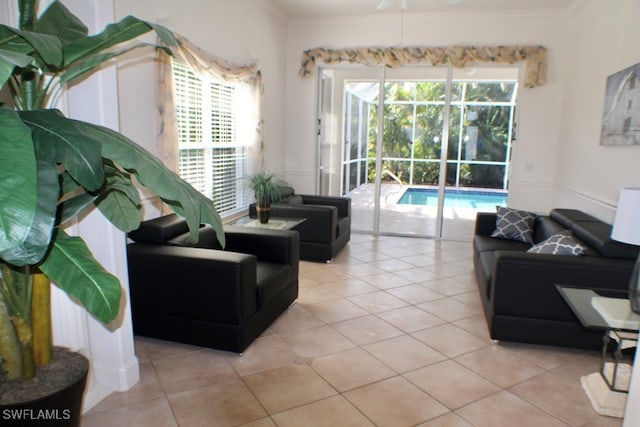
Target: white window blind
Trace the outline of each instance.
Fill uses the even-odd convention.
[[[208,75],[197,75],[186,66],[177,62],[173,62],[176,114],[179,139],[179,175],[206,196],[213,200],[216,208],[221,216],[228,216],[246,209],[250,201],[250,195],[244,183],[246,176],[250,174],[247,156],[250,135],[243,130],[251,126],[251,90],[248,85],[241,83],[232,83],[216,80]]]

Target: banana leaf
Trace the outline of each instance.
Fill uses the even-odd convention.
[[[115,218],[114,226],[125,232],[133,231],[139,227],[141,218],[140,211],[140,195],[137,189],[131,181],[130,176],[115,171],[112,173],[108,173],[107,178],[106,193],[97,200],[96,205],[106,218]]]
[[[26,67],[33,62],[33,58],[26,54],[0,49],[0,86],[3,86],[8,81],[12,74],[15,67]]]
[[[10,249],[0,252],[0,256],[3,260],[16,266],[34,265],[40,262],[48,250],[56,219],[57,207],[56,203],[59,193],[57,166],[53,163],[38,161],[37,176],[38,176],[37,197],[37,202],[34,220],[25,241],[20,245]]]
[[[84,37],[88,36],[88,28],[59,1],[54,1],[40,16],[35,25],[35,31],[55,36],[61,40],[63,44],[66,44]]]
[[[163,43],[169,46],[175,46],[177,43],[172,33],[161,26],[148,23],[132,16],[128,16],[117,22],[109,25],[100,33],[93,36],[86,37],[79,39],[67,44],[63,47],[65,66],[69,66],[77,61],[84,59],[92,55],[110,48],[121,43],[128,41],[148,32],[152,29],[156,31]]]
[[[16,112],[5,108],[0,108],[0,251],[6,250],[20,246],[25,242],[35,219],[37,202],[37,165],[29,128],[22,123]]]
[[[53,242],[50,253],[40,266],[41,270],[67,294],[78,301],[92,314],[103,323],[108,323],[115,319],[119,313],[121,293],[122,293],[119,281],[116,277],[106,271],[93,256],[86,244],[80,237],[71,237],[62,231],[58,230]]]
[[[32,136],[37,158],[46,161],[62,163],[71,176],[86,189],[90,191],[97,191],[104,183],[104,171],[102,166],[101,149],[101,140],[94,134],[87,131],[86,127],[78,125],[78,121],[69,120],[56,110],[37,110],[35,111],[20,111],[20,116],[24,123],[32,129]]]
[[[134,142],[122,135],[110,129],[100,126],[82,122],[78,122],[80,126],[88,127],[102,143],[102,152],[104,157],[109,159],[135,176],[142,186],[150,190],[166,202],[176,202],[180,207],[179,214],[185,217],[190,231],[189,242],[197,242],[200,224],[209,224],[215,229],[217,238],[221,245],[225,246],[225,239],[222,222],[212,202],[173,172],[166,167],[159,159]],[[111,221],[116,221],[116,218],[108,217]]]
[[[63,62],[63,55],[62,44],[59,38],[46,34],[21,30],[4,25],[0,25],[0,46],[4,49],[26,53],[30,53],[35,52],[42,60],[46,65],[54,67],[60,67]]]
[[[91,56],[84,60],[79,61],[69,67],[59,75],[60,84],[64,85],[65,84],[72,83],[89,74],[93,73],[97,67],[110,60],[136,49],[139,49],[145,47],[151,47],[164,50],[167,54],[171,54],[171,51],[165,47],[147,43],[140,43],[119,51],[102,53]]]

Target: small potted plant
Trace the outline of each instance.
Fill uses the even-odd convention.
[[[47,366],[58,365],[51,338],[50,287],[52,282],[106,325],[118,316],[122,291],[119,280],[99,265],[82,238],[68,235],[64,229],[70,221],[92,209],[98,209],[112,223],[124,233],[138,228],[142,215],[137,183],[153,192],[187,220],[191,233],[191,241],[197,241],[199,224],[209,224],[215,229],[220,243],[224,246],[224,234],[220,218],[211,202],[139,145],[111,129],[67,118],[55,108],[56,97],[69,86],[81,81],[119,55],[148,44],[140,43],[118,49],[119,45],[150,31],[156,31],[164,46],[154,46],[169,53],[176,40],[173,34],[165,28],[130,16],[107,26],[102,32],[89,36],[87,27],[60,2],[55,1],[38,17],[38,0],[18,0],[19,28],[0,24],[0,89],[11,94],[11,105],[0,105],[0,382],[10,393],[31,384],[37,394],[25,401],[21,395],[2,400],[5,394],[0,387],[0,408],[19,408],[37,414],[37,410],[51,411],[56,409],[43,401],[50,397],[60,395],[46,388],[40,372]],[[78,425],[86,372],[84,368],[84,376],[71,386],[80,390],[74,404],[62,398],[52,397],[53,405],[63,405],[59,415],[69,422],[64,425]]]
[[[279,201],[282,197],[284,191],[288,185],[286,182],[276,177],[272,172],[260,171],[249,177],[249,186],[254,192],[256,203],[256,212],[261,223],[266,224],[269,220],[271,208],[271,203]]]

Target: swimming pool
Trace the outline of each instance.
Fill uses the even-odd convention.
[[[461,208],[471,208],[481,210],[495,210],[495,206],[506,206],[507,193],[503,192],[460,190],[446,189],[444,207]],[[425,188],[407,188],[397,203],[424,206],[437,206],[438,200],[438,190]]]

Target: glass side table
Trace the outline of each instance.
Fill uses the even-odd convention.
[[[306,218],[287,218],[271,217],[268,222],[263,224],[256,218],[252,218],[248,216],[244,216],[226,225],[266,229],[287,230],[291,230],[306,220]]]
[[[584,327],[603,330],[603,345],[599,372],[581,378],[582,385],[596,411],[603,415],[622,417],[629,387],[633,360],[627,363],[623,351],[637,347],[639,318],[634,313],[627,313],[629,304],[626,291],[616,291],[600,289],[589,289],[560,285],[556,285],[557,289]],[[610,351],[612,344],[614,348]]]

